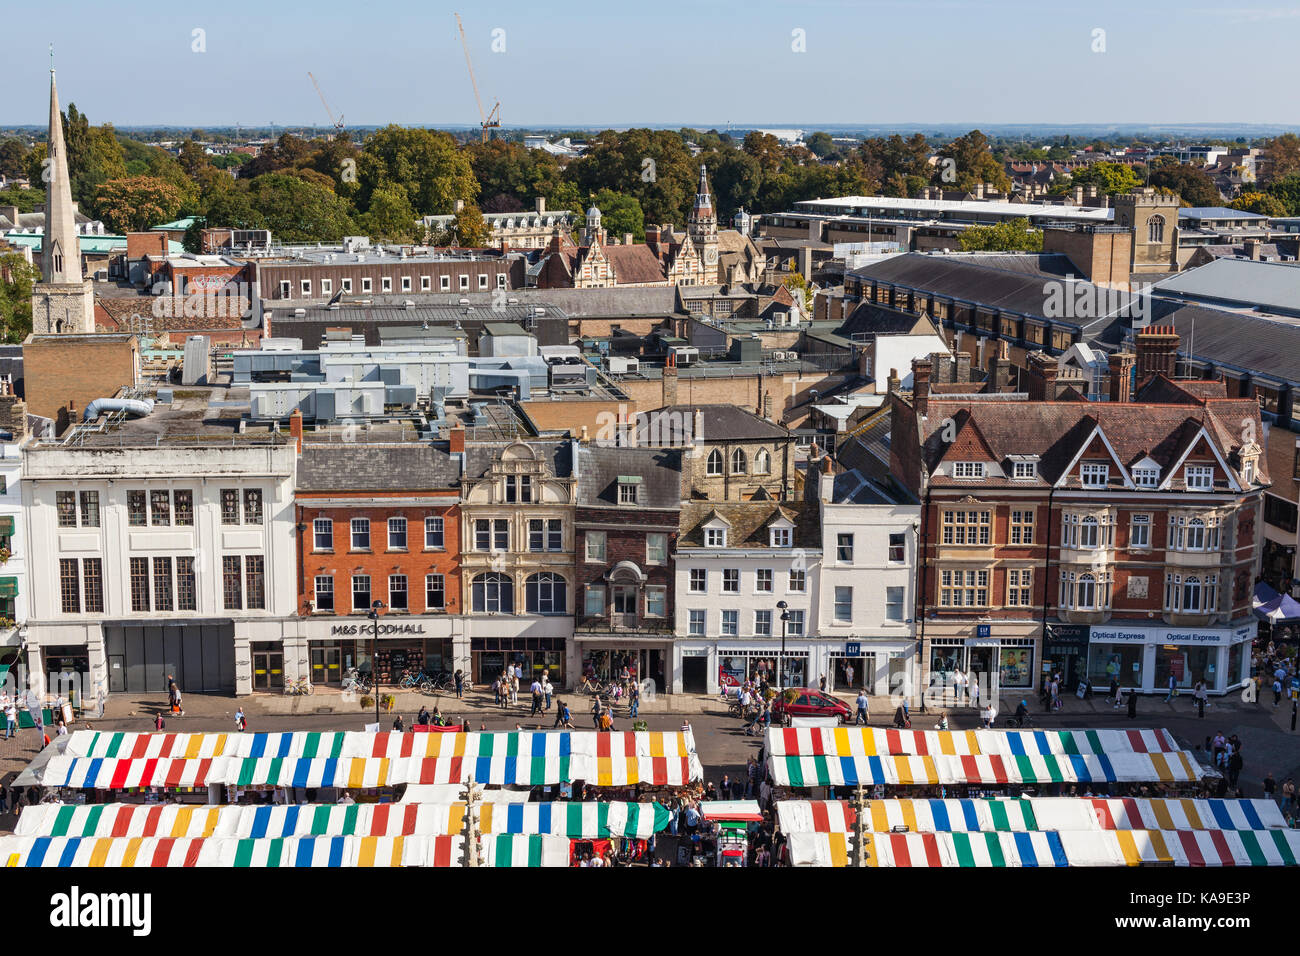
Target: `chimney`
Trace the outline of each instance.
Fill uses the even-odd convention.
[[[10,224],[16,228],[19,224],[19,211],[17,206],[5,205],[7,206],[0,206],[0,216],[8,220]]]
[[[913,381],[913,406],[918,416],[925,418],[928,412],[928,401],[930,390],[930,383],[933,364],[928,358],[917,358],[912,361]]]
[[[662,374],[662,406],[672,406],[678,404],[678,372],[675,353],[670,353]]]
[[[1132,401],[1132,372],[1136,359],[1134,354],[1126,352],[1112,353],[1108,358],[1110,385],[1110,401],[1126,403]]]
[[[695,412],[693,426],[693,438],[695,443],[698,444],[703,441],[704,425],[704,418],[702,410],[697,409]]]
[[[466,432],[464,426],[458,425],[449,430],[449,452],[453,454],[459,453],[463,454],[465,451]]]
[[[808,240],[812,242],[820,242],[822,237],[821,234],[821,221],[815,218],[809,219]]]
[[[1055,359],[1043,352],[1033,352],[1028,357],[1029,387],[1029,397],[1031,401],[1054,401],[1056,397],[1056,384],[1060,369]]]
[[[645,229],[645,240],[647,244],[657,244],[660,240],[660,227],[657,224],[653,225],[647,225]]]
[[[303,416],[300,409],[296,408],[291,414],[289,420],[289,430],[291,438],[295,441],[297,454],[301,454],[302,450],[303,434]]]
[[[1005,340],[1001,340],[997,357],[992,361],[990,371],[990,386],[989,391],[996,392],[1002,392],[1006,390],[1010,380],[1011,364],[1009,357],[1009,349],[1008,344]]]
[[[887,379],[886,390],[886,395],[891,395],[900,390],[900,382],[897,368],[891,368]]]
[[[980,183],[975,186],[974,194],[975,198],[982,200],[985,195],[985,191],[986,187],[984,183]]]
[[[954,381],[960,383],[969,383],[971,380],[971,357],[969,353],[963,352],[959,352],[956,356],[956,368]]]
[[[829,503],[833,501],[834,493],[834,465],[832,457],[828,454],[819,461],[819,494],[822,502]]]
[[[1175,376],[1175,365],[1180,339],[1173,326],[1153,326],[1139,332],[1135,335],[1137,378],[1140,383],[1157,374],[1162,374],[1171,379]]]
[[[1261,252],[1262,242],[1257,239],[1247,239],[1244,244],[1246,257],[1253,261],[1259,261],[1261,257]]]
[[[465,202],[461,199],[456,199],[454,206],[454,212],[457,214],[461,213],[465,207]]]
[[[1095,199],[1097,196],[1097,188],[1095,184],[1090,184],[1086,187],[1085,196],[1089,199]]]
[[[1073,205],[1082,205],[1084,196],[1084,188],[1081,186],[1076,186],[1073,190]]]
[[[543,197],[537,197],[535,200],[535,208],[537,215],[545,214],[546,210],[546,199]]]
[[[633,244],[633,234],[629,232],[624,234],[623,239],[623,245],[629,246]]]

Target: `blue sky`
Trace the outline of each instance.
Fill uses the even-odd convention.
[[[44,122],[49,41],[55,42],[61,98],[75,103],[96,122],[136,125],[322,124],[328,121],[306,74],[314,71],[333,109],[353,124],[470,125],[478,119],[452,12],[464,18],[480,89],[488,105],[498,98],[506,125],[816,125],[820,123],[1300,123],[1293,67],[1300,44],[1300,0],[1140,0],[1064,3],[1059,0],[659,0],[605,0],[597,3],[485,2],[450,5],[426,0],[263,0],[259,3],[110,5],[82,0],[8,4],[4,16],[9,54],[0,124]],[[195,28],[205,30],[206,53],[193,52]],[[492,52],[493,30],[504,30],[504,52]],[[1092,52],[1097,29],[1105,31],[1105,52]],[[797,31],[803,31],[806,52],[793,52]]]

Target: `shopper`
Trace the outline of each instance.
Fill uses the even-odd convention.
[[[455,671],[454,677],[456,698],[460,699],[463,695],[464,678],[462,671],[459,669]]]
[[[237,731],[242,732],[246,730],[246,718],[241,706],[236,709],[235,722]]]
[[[400,733],[404,732],[404,723],[403,718],[399,713],[393,723],[393,731]]]

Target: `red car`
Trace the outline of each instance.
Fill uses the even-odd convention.
[[[788,723],[790,717],[834,717],[843,722],[850,722],[853,718],[849,706],[840,700],[813,688],[789,688],[779,694],[773,704],[773,712],[774,722]]]

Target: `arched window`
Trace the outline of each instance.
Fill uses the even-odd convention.
[[[718,476],[722,475],[723,469],[723,457],[721,453],[718,449],[714,449],[708,456],[706,466],[706,475],[711,476]]]
[[[1206,535],[1205,522],[1199,518],[1193,518],[1187,523],[1186,536],[1186,550],[1205,550],[1205,541]]]
[[[770,474],[771,470],[771,457],[769,452],[765,449],[761,449],[755,456],[754,465],[754,473],[760,475]]]
[[[1095,549],[1098,547],[1098,522],[1096,517],[1092,516],[1087,516],[1081,521],[1080,526],[1079,545],[1082,548]]]
[[[1165,223],[1164,218],[1159,215],[1154,215],[1149,218],[1147,222],[1148,228],[1148,241],[1155,243],[1163,242],[1163,235]]]
[[[564,578],[551,572],[542,572],[530,576],[526,581],[526,612],[536,614],[564,614],[567,610],[567,584]]]
[[[731,469],[732,473],[739,474],[745,473],[747,462],[745,453],[740,449],[736,449],[732,451],[731,460]]]
[[[489,613],[513,613],[513,583],[508,575],[497,572],[488,572],[476,576],[472,582],[472,604],[474,612]]]
[[[1084,609],[1094,609],[1097,605],[1097,584],[1093,575],[1085,573],[1078,578],[1075,606]]]
[[[1201,584],[1198,577],[1193,576],[1185,578],[1182,586],[1182,610],[1187,611],[1198,611],[1201,607]]]

